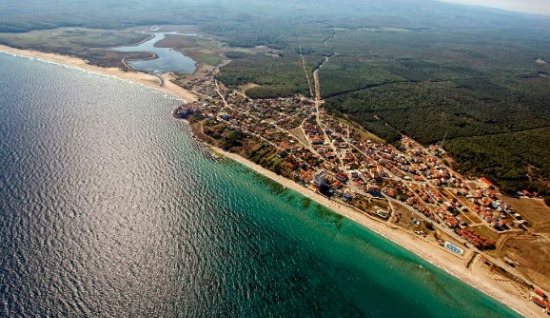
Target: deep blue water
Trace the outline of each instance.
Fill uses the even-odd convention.
[[[112,78],[37,61],[0,54],[0,317],[102,316],[106,317],[517,317],[514,313],[500,304],[370,231],[231,161],[217,162],[191,138],[187,125],[171,118],[171,112],[180,102],[152,89]]]
[[[159,75],[166,72],[176,72],[186,74],[192,74],[196,68],[196,62],[190,58],[170,48],[158,48],[153,45],[165,38],[165,33],[154,33],[154,37],[140,44],[135,46],[118,47],[113,50],[125,52],[152,52],[156,54],[158,58],[147,60],[142,60],[128,61],[128,63],[133,69],[146,72],[155,75]]]

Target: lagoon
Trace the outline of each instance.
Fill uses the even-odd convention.
[[[185,74],[192,74],[196,68],[196,62],[191,58],[186,56],[181,53],[169,48],[159,48],[154,46],[154,44],[164,39],[167,34],[179,34],[175,32],[167,33],[156,32],[158,33],[153,33],[151,38],[137,45],[112,48],[114,50],[124,52],[150,52],[155,54],[157,58],[142,60],[135,60],[127,61],[128,64],[135,70],[143,71],[153,75],[159,75],[168,72],[175,72]],[[188,34],[183,34],[180,36],[195,36]]]

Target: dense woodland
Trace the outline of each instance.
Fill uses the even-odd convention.
[[[247,91],[248,96],[260,98],[310,94],[302,62],[302,56],[309,77],[318,66],[322,93],[329,111],[356,121],[389,142],[398,142],[401,133],[409,135],[423,143],[441,143],[454,159],[455,167],[465,173],[487,176],[508,192],[528,188],[549,194],[550,163],[550,63],[550,21],[548,17],[513,13],[495,10],[463,7],[434,1],[392,0],[384,2],[343,0],[336,6],[311,0],[301,1],[187,1],[183,8],[180,1],[168,0],[160,5],[155,1],[135,0],[124,7],[105,0],[99,0],[89,7],[79,2],[62,0],[55,6],[44,0],[30,0],[22,2],[7,1],[0,3],[0,43],[14,45],[15,41],[11,33],[71,26],[104,29],[122,29],[133,26],[160,24],[196,24],[206,34],[227,44],[226,56],[233,61],[221,69],[218,79],[230,87],[253,82],[260,85]],[[62,34],[48,40],[50,50],[70,53],[75,46],[92,47],[93,43],[82,43],[82,36]],[[41,49],[40,40],[28,37],[19,46]],[[238,48],[253,48],[258,46],[269,47],[269,53],[247,52]],[[110,44],[120,43],[113,34]]]
[[[550,144],[550,91],[549,66],[536,59],[550,60],[550,42],[540,41],[549,38],[546,27],[533,28],[473,29],[468,27],[451,30],[439,27],[425,29],[374,26],[369,24],[351,26],[337,22],[300,21],[289,33],[279,32],[274,46],[283,52],[279,57],[254,56],[243,59],[239,57],[223,69],[219,78],[233,85],[253,82],[262,86],[247,92],[253,97],[270,97],[300,93],[308,95],[305,78],[300,72],[298,42],[306,61],[308,71],[312,71],[328,57],[328,61],[320,68],[321,91],[329,111],[356,121],[389,142],[397,143],[403,133],[425,144],[441,143],[454,159],[454,167],[468,175],[485,176],[493,180],[507,193],[527,189],[544,194],[549,193],[550,165],[550,153],[545,146]],[[246,46],[261,44],[247,41]],[[260,45],[270,45],[268,40]],[[295,75],[295,81],[287,81]]]
[[[297,94],[308,94],[308,85],[304,73],[299,55],[291,53],[274,58],[270,56],[258,54],[251,54],[236,52],[230,52],[225,55],[233,61],[224,67],[218,78],[222,82],[227,85],[236,86],[253,82],[261,86],[246,91],[248,95],[253,98],[259,97],[264,98],[269,98],[287,96]],[[263,65],[264,67],[258,69],[257,65]]]

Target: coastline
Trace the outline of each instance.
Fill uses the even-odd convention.
[[[37,51],[16,49],[4,45],[0,45],[0,52],[10,54],[57,63],[78,68],[84,70],[105,75],[112,76],[146,85],[158,89],[175,97],[183,100],[187,102],[192,102],[198,99],[194,94],[178,86],[169,80],[174,76],[168,73],[161,75],[164,81],[164,85],[160,87],[158,77],[145,73],[132,71],[126,72],[114,67],[108,68],[92,65],[85,60],[75,57],[61,55],[53,53],[46,53]]]
[[[527,306],[529,302],[518,293],[514,293],[496,285],[498,283],[488,275],[477,275],[465,265],[466,260],[452,254],[420,237],[396,227],[391,227],[349,207],[329,199],[304,187],[293,181],[279,175],[236,154],[225,151],[217,147],[202,143],[217,154],[237,162],[274,181],[300,194],[361,225],[396,244],[476,289],[504,304],[519,314],[526,317],[547,317],[544,313]]]
[[[465,266],[465,259],[458,258],[434,244],[398,228],[394,228],[373,219],[357,211],[311,191],[290,180],[276,174],[236,154],[230,153],[206,144],[205,146],[222,155],[243,165],[272,180],[309,198],[339,214],[371,230],[400,246],[415,254],[439,268],[506,305],[522,315],[528,317],[546,317],[526,300],[519,292],[515,293],[498,285],[498,282],[488,275],[481,277]],[[16,49],[0,45],[0,52],[67,65],[88,71],[116,77],[146,85],[160,90],[173,96],[189,102],[198,100],[196,95],[174,84],[169,79],[174,75],[166,74],[162,75],[166,85],[161,87],[157,77],[141,72],[125,72],[117,68],[105,68],[88,64],[84,59],[43,52]]]

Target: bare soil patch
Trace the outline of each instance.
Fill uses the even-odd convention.
[[[542,199],[522,198],[515,198],[504,196],[498,197],[511,206],[532,226],[534,231],[539,231],[547,233],[550,233],[550,207],[547,206]]]
[[[550,291],[550,276],[547,274],[550,273],[550,245],[550,241],[544,237],[518,237],[508,239],[503,249],[506,251],[506,256],[518,263],[517,270],[533,281],[536,281],[543,288]]]

